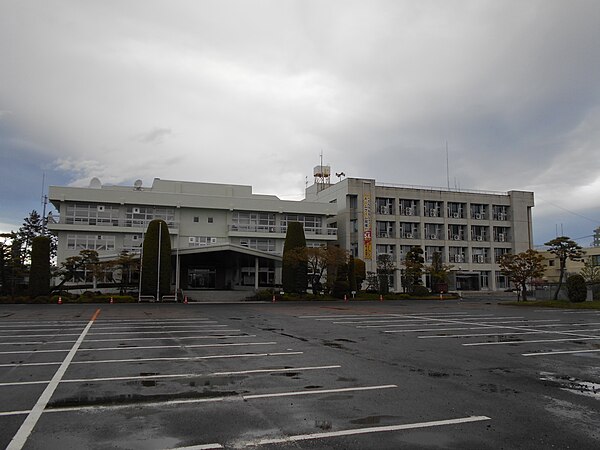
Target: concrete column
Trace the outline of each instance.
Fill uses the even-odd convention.
[[[258,291],[259,285],[259,258],[257,257],[255,257],[255,291]]]

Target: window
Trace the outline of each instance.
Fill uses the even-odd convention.
[[[194,216],[193,218],[193,222],[195,223],[199,223],[199,218],[198,216]]]
[[[395,202],[393,198],[384,198],[376,197],[376,208],[378,214],[389,215],[395,215],[395,207],[394,209]]]
[[[281,224],[283,228],[284,233],[287,229],[287,224],[290,222],[299,222],[303,224],[304,229],[306,233],[319,234],[323,234],[322,225],[322,217],[320,216],[310,215],[284,214],[281,220]]]
[[[358,196],[356,195],[347,195],[348,208],[351,209],[357,209],[358,205]]]
[[[172,208],[160,208],[139,206],[137,207],[127,207],[126,213],[125,226],[130,227],[141,227],[146,228],[150,222],[155,219],[160,219],[164,220],[169,228],[174,227],[175,223],[175,210]]]
[[[99,252],[106,251],[113,251],[115,248],[115,236],[97,235],[76,235],[67,235],[67,249],[80,251],[83,250],[94,250]]]
[[[208,217],[207,222],[209,223],[213,223],[214,221],[213,217]]]
[[[549,260],[548,262],[548,266],[552,267],[555,266],[555,260]]]
[[[275,239],[260,239],[246,238],[244,239],[240,239],[240,245],[249,248],[267,252],[275,252]]]
[[[119,210],[118,206],[89,204],[68,204],[66,208],[65,223],[70,224],[105,225],[119,226]]]

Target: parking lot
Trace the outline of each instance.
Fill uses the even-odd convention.
[[[600,316],[598,312],[509,307],[477,301],[400,301],[390,302],[223,304],[2,305],[0,309],[0,447],[35,449],[93,448],[144,449],[278,448],[353,449],[442,448],[478,449],[495,448],[597,448],[600,444],[600,406]]]

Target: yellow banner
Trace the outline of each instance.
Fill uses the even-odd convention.
[[[364,260],[372,260],[372,234],[371,211],[371,198],[370,194],[364,194],[363,199],[363,223],[364,245]]]

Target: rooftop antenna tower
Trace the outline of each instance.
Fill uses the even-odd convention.
[[[320,157],[320,164],[314,167],[314,182],[317,187],[317,193],[325,189],[330,186],[330,182],[331,170],[329,165],[323,165],[323,153],[321,150]]]

